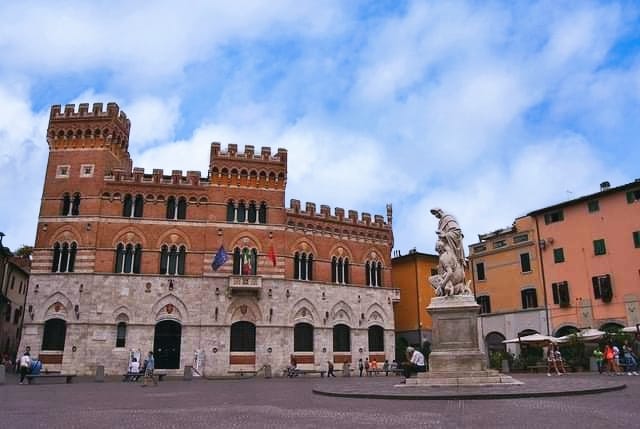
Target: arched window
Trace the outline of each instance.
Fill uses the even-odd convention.
[[[179,249],[178,253],[177,274],[180,275],[184,275],[185,273],[186,251],[186,247],[184,246],[180,246]]]
[[[116,335],[116,347],[125,347],[126,339],[127,328],[127,324],[124,322],[120,322],[117,324]]]
[[[234,222],[235,220],[236,212],[235,205],[233,200],[229,200],[227,204],[227,222]]]
[[[294,255],[294,278],[300,280],[313,280],[313,258],[312,254],[309,254],[296,252]]]
[[[333,327],[333,352],[350,352],[350,328],[343,324],[338,324]]]
[[[79,215],[79,211],[81,198],[79,193],[75,193],[73,199],[71,211],[71,215],[75,216]]]
[[[313,326],[307,323],[297,323],[294,327],[294,352],[313,352],[314,335]]]
[[[384,329],[380,326],[375,325],[368,328],[368,344],[370,352],[384,352]]]
[[[378,287],[382,286],[382,263],[378,261],[366,261],[365,266],[365,273],[366,285],[374,287]]]
[[[60,243],[56,242],[53,249],[53,255],[52,272],[74,272],[75,261],[77,250],[77,245],[74,241],[70,244],[67,242]]]
[[[246,207],[244,201],[240,201],[238,205],[237,214],[237,222],[241,222],[239,223],[245,222],[246,218]]]
[[[246,247],[242,249],[237,247],[234,249],[233,270],[234,275],[257,275],[257,249],[251,248]]]
[[[160,274],[179,275],[183,275],[185,270],[186,252],[186,248],[184,245],[180,246],[173,245],[169,248],[166,244],[161,247],[160,268]]]
[[[506,352],[506,344],[502,343],[506,339],[505,336],[500,333],[496,332],[492,332],[487,335],[485,341],[486,341],[487,349],[490,357],[492,352]]]
[[[42,344],[42,350],[47,351],[63,351],[64,349],[66,334],[66,322],[61,319],[50,319],[45,322]]]
[[[139,218],[143,216],[144,197],[142,195],[138,194],[135,199],[134,210],[133,217]]]
[[[139,244],[134,245],[130,243],[126,245],[119,243],[116,249],[115,273],[140,273],[141,268],[142,246]]]
[[[169,219],[175,219],[176,217],[176,201],[175,197],[171,196],[167,198],[166,218]]]
[[[187,203],[187,201],[185,197],[180,197],[178,201],[177,212],[177,219],[183,220],[186,219]]]
[[[130,194],[126,194],[123,200],[123,217],[130,217],[132,216],[133,208],[133,202],[132,197]]]
[[[339,258],[333,257],[332,260],[332,282],[340,284],[349,284],[349,263],[348,258],[338,257]]]
[[[161,248],[160,265],[160,274],[167,274],[168,272],[168,246],[164,244]]]
[[[248,222],[251,223],[256,223],[257,217],[257,212],[256,205],[254,201],[251,201],[248,208]]]
[[[255,352],[255,346],[256,328],[254,324],[246,321],[239,321],[241,322],[236,322],[231,325],[230,352]]]
[[[69,193],[64,193],[63,197],[60,214],[63,216],[67,216],[71,214],[71,199]]]
[[[258,213],[258,222],[261,224],[266,224],[267,222],[267,207],[265,202],[261,202]]]

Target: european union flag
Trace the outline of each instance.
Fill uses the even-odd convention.
[[[212,265],[212,269],[215,271],[221,267],[227,261],[228,257],[228,256],[223,246],[221,245],[213,260]]]

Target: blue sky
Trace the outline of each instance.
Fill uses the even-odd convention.
[[[7,234],[3,243],[13,249],[34,241],[47,154],[45,134],[50,104],[116,101],[132,120],[130,151],[136,167],[207,171],[210,142],[289,149],[287,205],[290,198],[384,215],[387,202],[393,204],[396,248],[404,254],[412,248],[432,253],[436,221],[427,211],[437,205],[457,215],[470,245],[479,234],[510,225],[515,217],[543,206],[597,191],[600,182],[607,179],[614,186],[640,178],[640,120],[640,6],[635,2],[544,2],[314,1],[273,0],[224,2],[194,1],[178,7],[175,2],[34,2],[1,2],[0,53],[0,230]]]

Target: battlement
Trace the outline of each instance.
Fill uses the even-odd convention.
[[[153,169],[151,174],[145,172],[144,168],[138,167],[134,167],[131,174],[121,169],[114,169],[105,176],[105,181],[116,183],[118,182],[127,183],[134,183],[170,185],[205,186],[209,184],[208,178],[203,178],[200,171],[187,171],[185,176],[181,170],[172,170],[170,175],[165,175],[163,169]]]
[[[128,143],[131,124],[125,113],[121,111],[116,103],[108,103],[105,111],[102,103],[94,103],[90,111],[88,102],[77,105],[71,104],[64,105],[64,111],[60,105],[55,105],[51,107],[47,136],[50,149],[62,150],[96,148],[109,148],[120,157],[128,158]]]
[[[215,159],[234,159],[252,161],[264,161],[280,163],[286,165],[287,161],[287,150],[279,147],[276,154],[272,156],[270,147],[261,147],[260,153],[256,154],[254,145],[245,145],[244,152],[238,152],[238,145],[231,143],[227,145],[227,151],[222,150],[221,143],[217,142],[213,142],[211,145],[211,163]]]
[[[296,216],[297,218],[302,217],[317,220],[329,220],[346,224],[369,227],[386,228],[391,228],[390,218],[388,218],[389,222],[385,222],[383,215],[375,215],[372,222],[372,215],[363,211],[359,219],[357,210],[348,210],[345,218],[345,209],[338,207],[334,207],[334,215],[331,215],[331,208],[327,205],[320,205],[320,212],[316,213],[316,204],[312,202],[306,202],[304,211],[301,210],[301,201],[296,199],[290,199],[290,206],[287,210],[288,213]],[[390,210],[390,205],[387,209]]]
[[[50,124],[64,122],[82,120],[108,120],[113,122],[121,127],[123,131],[129,132],[131,124],[125,112],[121,111],[116,103],[110,101],[104,111],[103,103],[94,103],[90,112],[88,103],[82,103],[78,105],[76,111],[76,105],[72,104],[66,104],[63,111],[60,105],[52,105],[50,115]]]

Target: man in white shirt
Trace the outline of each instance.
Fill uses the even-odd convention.
[[[20,384],[23,384],[25,376],[29,373],[31,366],[31,361],[29,349],[26,350],[24,354],[20,357],[19,362],[20,380]]]
[[[412,347],[408,347],[406,351],[407,357],[410,361],[405,364],[404,374],[406,378],[410,378],[411,374],[414,373],[426,372],[425,357],[420,351],[416,350]]]

